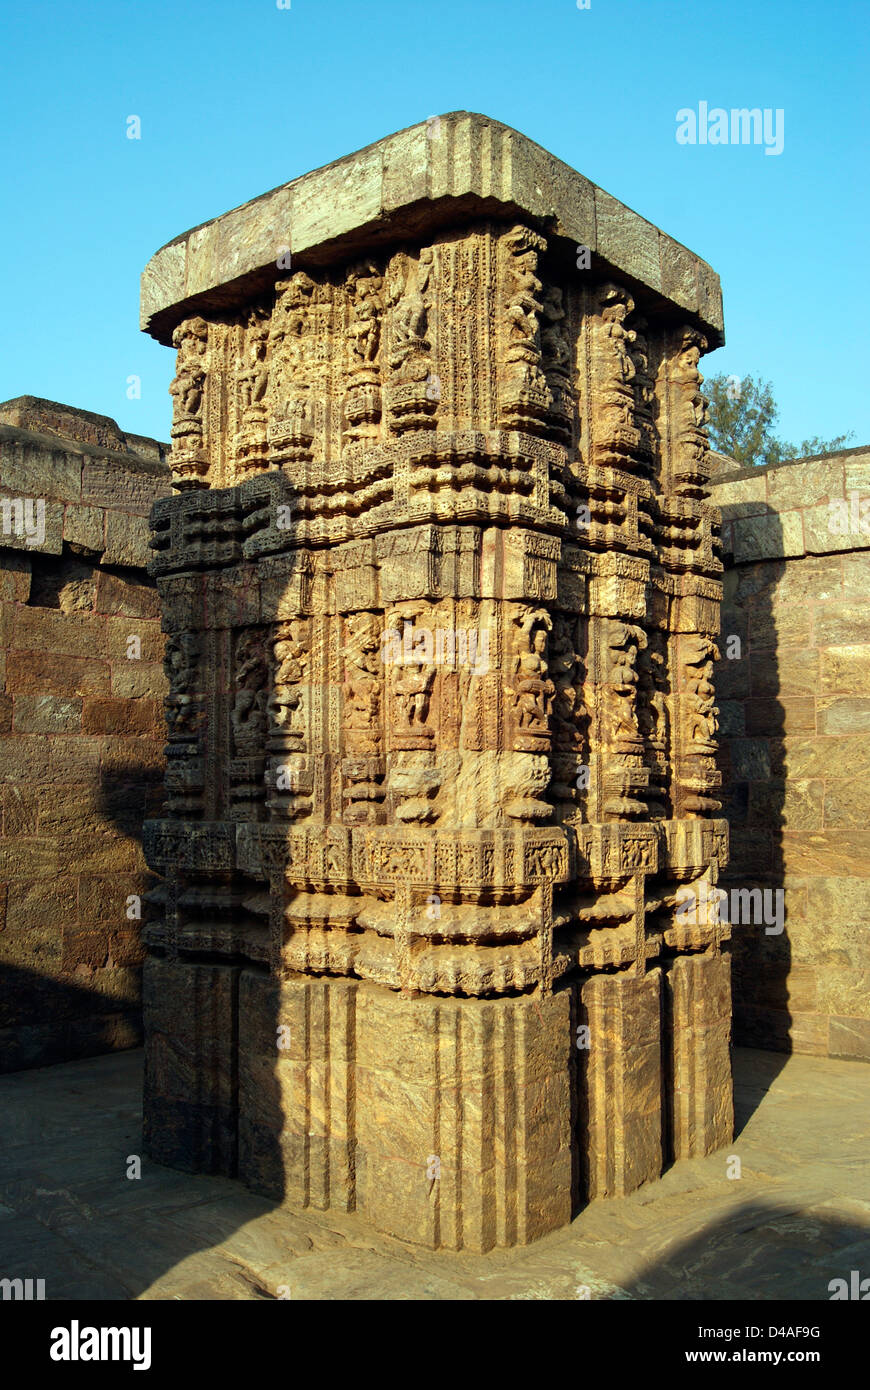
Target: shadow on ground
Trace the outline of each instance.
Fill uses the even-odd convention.
[[[353,1214],[291,1212],[226,1178],[181,1174],[142,1159],[140,1177],[130,1176],[141,1153],[141,1052],[137,1051],[0,1077],[0,1277],[45,1278],[48,1299],[257,1299],[500,1300],[652,1299],[827,1300],[831,1279],[870,1274],[870,1203],[867,1199],[866,1162],[870,1124],[870,1067],[823,1059],[740,1051],[736,1055],[738,1108],[749,1119],[735,1144],[705,1159],[676,1163],[661,1180],[624,1199],[591,1203],[568,1228],[523,1249],[492,1252],[485,1256],[434,1254],[375,1233]],[[735,1157],[740,1159],[741,1178],[731,1178]]]

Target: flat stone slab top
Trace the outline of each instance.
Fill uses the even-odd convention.
[[[141,328],[169,346],[173,329],[185,318],[242,305],[275,281],[283,251],[307,267],[324,266],[374,246],[488,214],[522,217],[564,244],[565,254],[575,261],[578,246],[590,249],[592,270],[610,269],[651,289],[697,321],[713,349],[724,342],[720,279],[706,262],[522,134],[481,114],[460,111],[428,119],[287,183],[170,241],[149,260],[141,280]]]

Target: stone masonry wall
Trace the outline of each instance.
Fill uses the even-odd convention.
[[[134,1045],[140,1040],[140,923],[126,901],[149,884],[140,846],[142,821],[161,807],[163,647],[153,583],[145,574],[150,503],[170,490],[163,444],[122,434],[111,419],[24,397],[0,406],[0,498],[45,500],[45,538],[40,546],[0,529],[0,1072]],[[735,1042],[757,1046],[870,1060],[870,946],[865,925],[870,907],[870,505],[870,451],[861,449],[767,469],[735,470],[722,460],[711,499],[722,508],[726,579],[722,649],[717,678],[732,859],[723,887],[784,888],[785,930],[768,934],[762,923],[740,925],[734,934]],[[728,657],[728,636],[740,638],[740,656]],[[140,657],[127,656],[131,636],[141,640]]]
[[[784,931],[744,923],[733,928],[735,1043],[870,1061],[870,562],[870,450],[863,448],[771,467],[718,473],[711,500],[722,508],[726,581],[717,680],[726,800],[724,809],[731,826],[731,861],[722,885],[784,890]],[[728,655],[729,635],[740,639],[739,654]]]
[[[0,779],[0,1072],[41,1065],[136,1045],[140,1039],[140,926],[136,901],[150,884],[141,850],[141,827],[162,778],[163,648],[155,589],[143,570],[149,556],[147,518],[153,500],[170,490],[164,447],[152,440],[124,436],[113,420],[27,397],[0,405]],[[38,501],[44,502],[40,541]]]

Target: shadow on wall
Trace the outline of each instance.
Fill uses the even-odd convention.
[[[54,879],[12,878],[7,890],[25,925],[7,929],[0,941],[0,1075],[141,1046],[142,1038],[140,925],[135,911],[148,912],[142,903],[156,876],[128,866],[112,871],[112,855],[126,846],[141,844],[143,819],[158,813],[163,797],[160,767],[121,763],[104,757],[98,780],[60,788],[55,810],[49,805],[43,814],[59,856]],[[16,839],[11,837],[6,853],[16,865]],[[36,778],[35,754],[30,773]]]
[[[153,1028],[148,1060],[150,1105],[145,1144],[162,1163],[188,1173],[241,1176],[275,1206],[287,1199],[295,1209],[353,1206],[359,1154],[354,1138],[353,1057],[346,1053],[355,1034],[356,993],[353,980],[308,978],[281,997],[278,983],[269,973],[268,895],[265,883],[218,866],[182,871],[178,899],[167,906],[172,925],[145,972],[145,1016],[172,1020],[172,1027]],[[774,817],[762,796],[768,857],[746,879],[746,854],[756,840],[748,813],[751,786],[766,779],[756,774],[747,790],[743,848],[735,842],[740,870],[724,886],[781,885],[780,817]],[[223,667],[207,697],[213,704],[212,728],[226,727],[246,687],[238,682],[242,664],[222,639]],[[749,625],[769,663],[762,606],[756,604],[744,635],[741,659],[720,664],[750,667]],[[129,768],[119,768],[104,797],[105,815],[119,817],[124,787],[136,779]],[[292,1053],[281,1055],[281,1028],[292,1031],[294,1049],[319,1053],[321,1062],[307,1070]],[[739,983],[741,942],[778,943],[759,926],[736,927]],[[214,1231],[215,1241],[247,1219],[229,1215],[245,1208],[245,1191],[238,1189],[238,1204],[227,1205],[227,1231]],[[408,1180],[432,1185],[423,1162]],[[262,787],[262,768],[246,767],[252,782]],[[214,767],[215,750],[204,747],[202,763]],[[158,816],[162,793],[155,787],[153,816]],[[215,628],[231,628],[235,623],[222,614]],[[759,967],[751,958],[743,965],[748,974]],[[264,725],[252,743],[263,747]],[[784,994],[787,964],[778,979]],[[736,795],[731,765],[729,797]],[[206,820],[215,823],[214,809],[206,809]],[[727,638],[732,629],[729,615],[723,630]],[[287,1173],[294,1174],[293,1189],[288,1191]],[[402,1090],[401,1076],[389,1083]],[[160,891],[173,891],[165,879]],[[173,958],[180,942],[183,957]],[[304,902],[289,904],[302,912]],[[243,594],[231,602],[249,602]]]
[[[140,1046],[142,1039],[141,1012],[138,1001],[120,1000],[112,994],[90,988],[70,977],[58,977],[4,962],[0,970],[0,1075]]]
[[[786,710],[780,699],[777,626],[772,597],[787,562],[735,563],[733,554],[726,553],[722,616],[721,659],[716,668],[717,701],[720,711],[720,767],[723,779],[723,812],[730,826],[730,862],[722,879],[732,922],[732,981],[735,1045],[790,1052],[789,978],[791,959],[785,890],[783,837],[786,769],[785,758]],[[768,536],[773,528],[781,539],[779,514],[769,508],[763,520]],[[743,505],[739,503],[722,506],[723,524],[743,515]]]

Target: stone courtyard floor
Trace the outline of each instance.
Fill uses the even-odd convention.
[[[143,1160],[140,1180],[127,1178],[128,1155],[141,1153],[141,1050],[0,1077],[0,1277],[45,1278],[47,1299],[245,1300],[262,1298],[382,1300],[773,1299],[830,1300],[829,1281],[870,1272],[870,1065],[738,1049],[735,1055],[738,1138],[726,1150],[704,1159],[681,1162],[630,1198],[592,1203],[566,1229],[525,1248],[476,1256],[426,1252],[370,1231],[356,1215],[292,1213],[223,1178],[186,1176]],[[732,1154],[741,1160],[741,1178],[726,1176]]]

